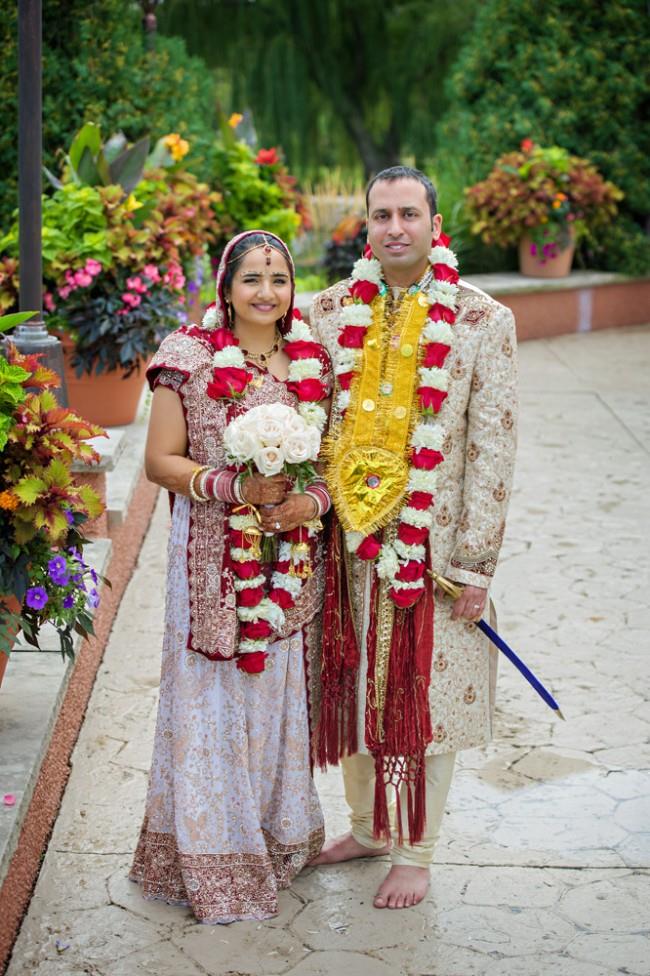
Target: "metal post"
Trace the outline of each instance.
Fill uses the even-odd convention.
[[[18,11],[19,82],[18,89],[19,115],[18,149],[19,171],[19,248],[20,310],[37,309],[39,314],[16,328],[12,341],[23,354],[41,353],[41,361],[61,377],[61,387],[55,392],[61,405],[67,405],[67,392],[65,384],[62,347],[59,340],[49,334],[42,318],[42,235],[41,231],[42,113],[42,13],[41,0],[19,0]]]

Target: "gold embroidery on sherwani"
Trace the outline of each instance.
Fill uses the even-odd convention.
[[[386,300],[378,295],[372,302],[372,322],[365,337],[361,368],[351,383],[349,405],[342,420],[335,424],[323,447],[323,454],[326,460],[326,477],[339,518],[346,531],[357,531],[366,535],[386,525],[395,517],[406,492],[409,472],[409,442],[413,427],[419,416],[418,385],[418,346],[422,330],[426,324],[428,306],[420,304],[416,296],[406,295],[399,305],[392,330],[386,311]]]

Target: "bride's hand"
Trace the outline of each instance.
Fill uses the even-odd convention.
[[[244,478],[241,493],[244,501],[253,505],[276,505],[284,501],[287,491],[287,478],[282,474],[266,477],[257,472]]]
[[[261,527],[265,532],[274,533],[287,532],[315,518],[317,514],[316,507],[313,497],[307,494],[297,493],[289,493],[283,503],[272,508],[266,508],[260,511],[261,521]]]

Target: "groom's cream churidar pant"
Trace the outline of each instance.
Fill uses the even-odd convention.
[[[406,835],[402,844],[398,844],[395,831],[391,855],[393,864],[422,867],[428,867],[432,861],[453,773],[456,752],[426,756],[426,823],[422,840],[411,846]],[[372,757],[363,752],[341,759],[346,800],[351,810],[351,827],[354,838],[365,847],[378,849],[385,845],[385,841],[373,839],[373,819],[375,776],[375,765]],[[404,823],[406,823],[406,808],[405,787],[402,787],[401,803]],[[394,822],[395,800],[389,795],[390,822]]]

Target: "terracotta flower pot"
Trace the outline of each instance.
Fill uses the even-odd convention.
[[[522,275],[541,278],[554,278],[565,277],[570,274],[573,257],[575,250],[575,242],[572,234],[569,244],[564,249],[557,252],[555,256],[540,260],[539,253],[535,254],[531,252],[532,239],[526,235],[519,242],[519,268]]]
[[[74,343],[69,337],[61,335],[63,348],[65,373],[69,406],[83,418],[103,427],[122,426],[133,423],[145,380],[147,361],[140,359],[140,369],[133,372],[128,378],[124,378],[124,372],[118,371],[77,375],[71,364],[74,353]]]
[[[21,602],[13,595],[0,595],[0,599],[10,612],[17,613],[21,610]],[[0,686],[1,686],[9,659],[8,655],[0,650]],[[8,633],[13,633],[14,639],[20,628],[16,626]]]

